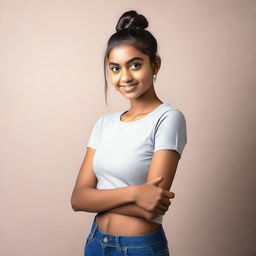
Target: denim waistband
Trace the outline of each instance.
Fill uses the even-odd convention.
[[[163,228],[162,225],[156,230],[154,232],[141,235],[131,236],[124,236],[114,235],[102,232],[99,228],[96,222],[96,216],[95,216],[92,224],[90,233],[88,237],[91,239],[95,238],[103,244],[103,245],[108,246],[119,247],[117,248],[126,247],[143,247],[152,245],[158,242],[166,239],[165,233]]]

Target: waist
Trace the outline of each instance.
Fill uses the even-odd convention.
[[[113,235],[108,233],[102,232],[97,224],[96,220],[96,216],[95,216],[91,229],[89,236],[90,239],[96,238],[97,240],[102,241],[103,241],[106,246],[113,246],[130,247],[134,247],[138,246],[141,247],[145,246],[149,246],[161,241],[167,241],[166,238],[164,230],[161,224],[158,225],[160,225],[155,231],[148,233],[140,235],[130,236]]]
[[[162,226],[161,224],[148,221],[144,218],[131,216],[123,215],[115,213],[105,212],[107,213],[99,213],[95,216],[94,220],[98,227],[100,231],[106,233],[114,235],[125,236],[131,236],[142,235],[153,232],[160,228]]]

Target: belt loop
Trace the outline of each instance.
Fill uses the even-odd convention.
[[[96,217],[95,215],[93,222],[91,230],[89,237],[92,241],[93,237],[94,239],[94,235],[97,228],[97,224],[95,219]]]
[[[120,236],[116,236],[115,240],[116,238],[117,249],[118,251],[122,251],[122,248],[120,242]]]

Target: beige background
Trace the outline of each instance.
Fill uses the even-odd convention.
[[[127,110],[130,102],[110,87],[108,107],[104,101],[103,56],[107,40],[114,31],[117,20],[124,11],[134,9],[146,16],[150,24],[148,29],[154,34],[158,41],[162,65],[155,85],[157,94],[162,101],[169,103],[182,110],[187,120],[188,140],[172,188],[176,196],[163,222],[172,256],[214,256],[218,255],[233,256],[256,256],[255,228],[255,153],[256,149],[255,132],[256,128],[255,107],[255,25],[256,1],[243,0],[239,1],[113,1],[60,1],[7,1],[0,0],[0,76],[1,146],[0,199],[1,203],[0,234],[0,255],[7,256],[19,255],[26,256],[65,256],[82,255],[84,243],[91,227],[94,213],[73,212],[70,203],[70,198],[76,177],[85,153],[87,142],[92,128],[97,118],[106,113]]]

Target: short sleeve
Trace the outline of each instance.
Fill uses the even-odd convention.
[[[187,137],[186,122],[185,118],[183,114],[180,110],[176,109],[172,109],[174,110],[167,111],[163,116],[159,122],[156,128],[154,139],[155,144],[154,145],[154,152],[161,149],[170,149],[175,150],[179,153],[180,157],[181,157],[183,150],[187,142]]]
[[[100,140],[101,121],[102,118],[99,118],[95,123],[92,129],[87,145],[87,147],[95,148],[96,149]]]

